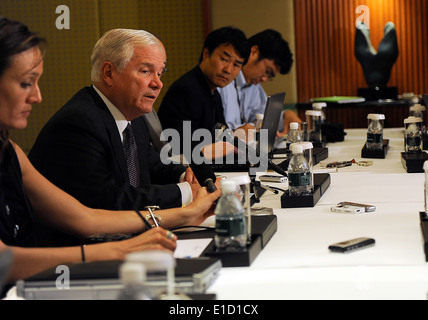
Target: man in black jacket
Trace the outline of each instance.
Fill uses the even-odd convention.
[[[181,143],[185,142],[186,125],[191,126],[188,131],[192,134],[200,128],[212,133],[216,123],[225,123],[223,108],[221,99],[217,89],[225,86],[232,82],[239,73],[242,67],[247,61],[250,53],[245,35],[241,30],[231,27],[224,27],[212,31],[205,40],[199,63],[196,67],[186,73],[173,83],[166,93],[160,106],[158,114],[163,129],[171,128],[177,130],[181,137]],[[192,150],[200,141],[192,141]],[[222,149],[225,153],[227,149],[225,145]],[[208,143],[215,143],[214,138]]]
[[[143,30],[114,29],[102,36],[95,46],[91,58],[92,66],[91,79],[94,85],[82,89],[73,97],[52,117],[41,131],[29,155],[30,160],[39,171],[52,182],[75,197],[87,206],[110,209],[142,209],[149,205],[157,205],[162,209],[181,206],[191,201],[194,194],[200,186],[193,177],[193,172],[179,164],[163,164],[158,153],[152,148],[147,127],[141,116],[150,111],[163,85],[160,79],[165,70],[166,56],[163,44],[155,37]],[[137,152],[134,161],[136,183],[131,181],[124,148],[125,129],[131,124]]]

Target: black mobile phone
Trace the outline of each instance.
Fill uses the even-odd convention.
[[[343,253],[366,247],[372,246],[375,244],[375,240],[373,238],[363,237],[359,237],[361,238],[357,238],[337,243],[333,244],[329,246],[329,249],[334,252],[339,252]]]

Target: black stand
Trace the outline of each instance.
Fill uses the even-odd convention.
[[[324,160],[328,158],[328,148],[324,147],[318,147],[320,148],[314,147],[313,150],[312,154],[313,160],[313,165],[315,165]]]
[[[426,152],[416,153],[410,153],[402,152],[401,155],[401,163],[408,173],[420,173],[424,172],[423,168],[424,162],[428,160],[428,155]]]
[[[364,158],[372,158],[385,159],[386,157],[387,152],[389,144],[389,139],[383,139],[383,146],[381,150],[372,150],[367,148],[365,143],[363,149],[362,147],[361,157]]]
[[[252,235],[250,243],[244,248],[237,249],[233,248],[220,249],[216,247],[214,242],[215,230],[212,229],[180,234],[179,232],[175,232],[179,239],[211,238],[213,239],[201,256],[203,256],[221,259],[222,265],[223,267],[227,267],[250,266],[272,237],[277,232],[277,217],[274,215],[266,215],[264,216],[251,216]]]
[[[313,165],[315,165],[319,163],[319,162],[328,158],[328,148],[326,147],[315,147],[312,149],[312,153]],[[277,154],[286,154],[286,159],[279,164],[278,164],[283,170],[287,171],[288,169],[288,165],[290,158],[291,160],[292,155],[291,151],[288,150],[284,148],[285,149],[278,149],[277,152],[274,152],[270,155],[272,159],[274,159],[274,155]]]
[[[330,186],[331,180],[330,174],[321,173],[323,174],[314,174],[314,189],[313,193],[309,195],[297,196],[290,196],[287,190],[281,197],[281,207],[284,208],[310,207],[314,207],[328,188]]]
[[[425,132],[423,135],[423,150],[428,150],[428,136]]]
[[[378,87],[366,88],[358,88],[357,95],[363,97],[368,101],[375,101],[385,99],[397,99],[398,95],[398,91],[397,87],[380,87],[376,86]]]
[[[428,218],[427,213],[423,212],[419,212],[420,216],[420,222],[421,230],[423,238],[423,244],[425,255],[425,259],[428,263]]]

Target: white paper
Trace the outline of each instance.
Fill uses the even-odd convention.
[[[209,244],[212,240],[211,238],[202,238],[200,239],[192,239],[178,240],[177,243],[177,247],[174,253],[174,257],[177,258],[192,258],[199,257]]]

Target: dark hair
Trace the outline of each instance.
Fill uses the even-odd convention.
[[[254,35],[248,39],[249,46],[250,48],[257,44],[259,51],[259,60],[266,59],[274,60],[275,64],[279,66],[281,74],[285,74],[289,72],[291,68],[293,61],[293,57],[287,41],[284,40],[279,32],[271,29],[268,29]]]
[[[241,30],[230,26],[224,27],[211,31],[206,38],[204,44],[203,49],[207,48],[210,55],[218,47],[223,44],[229,44],[233,45],[233,46],[240,56],[244,61],[244,65],[248,60],[250,52],[246,36]],[[199,62],[201,62],[203,58],[203,53],[202,51]]]
[[[37,46],[41,46],[46,44],[45,40],[29,30],[25,25],[19,22],[10,20],[0,16],[0,77],[2,77],[4,73],[10,66],[14,56]],[[0,130],[0,163],[2,158],[5,147],[7,146],[9,134],[7,130]]]
[[[29,30],[27,26],[17,21],[12,21],[4,17],[0,17],[0,77],[2,76],[6,69],[10,66],[13,56],[37,46],[45,45],[45,40]]]

